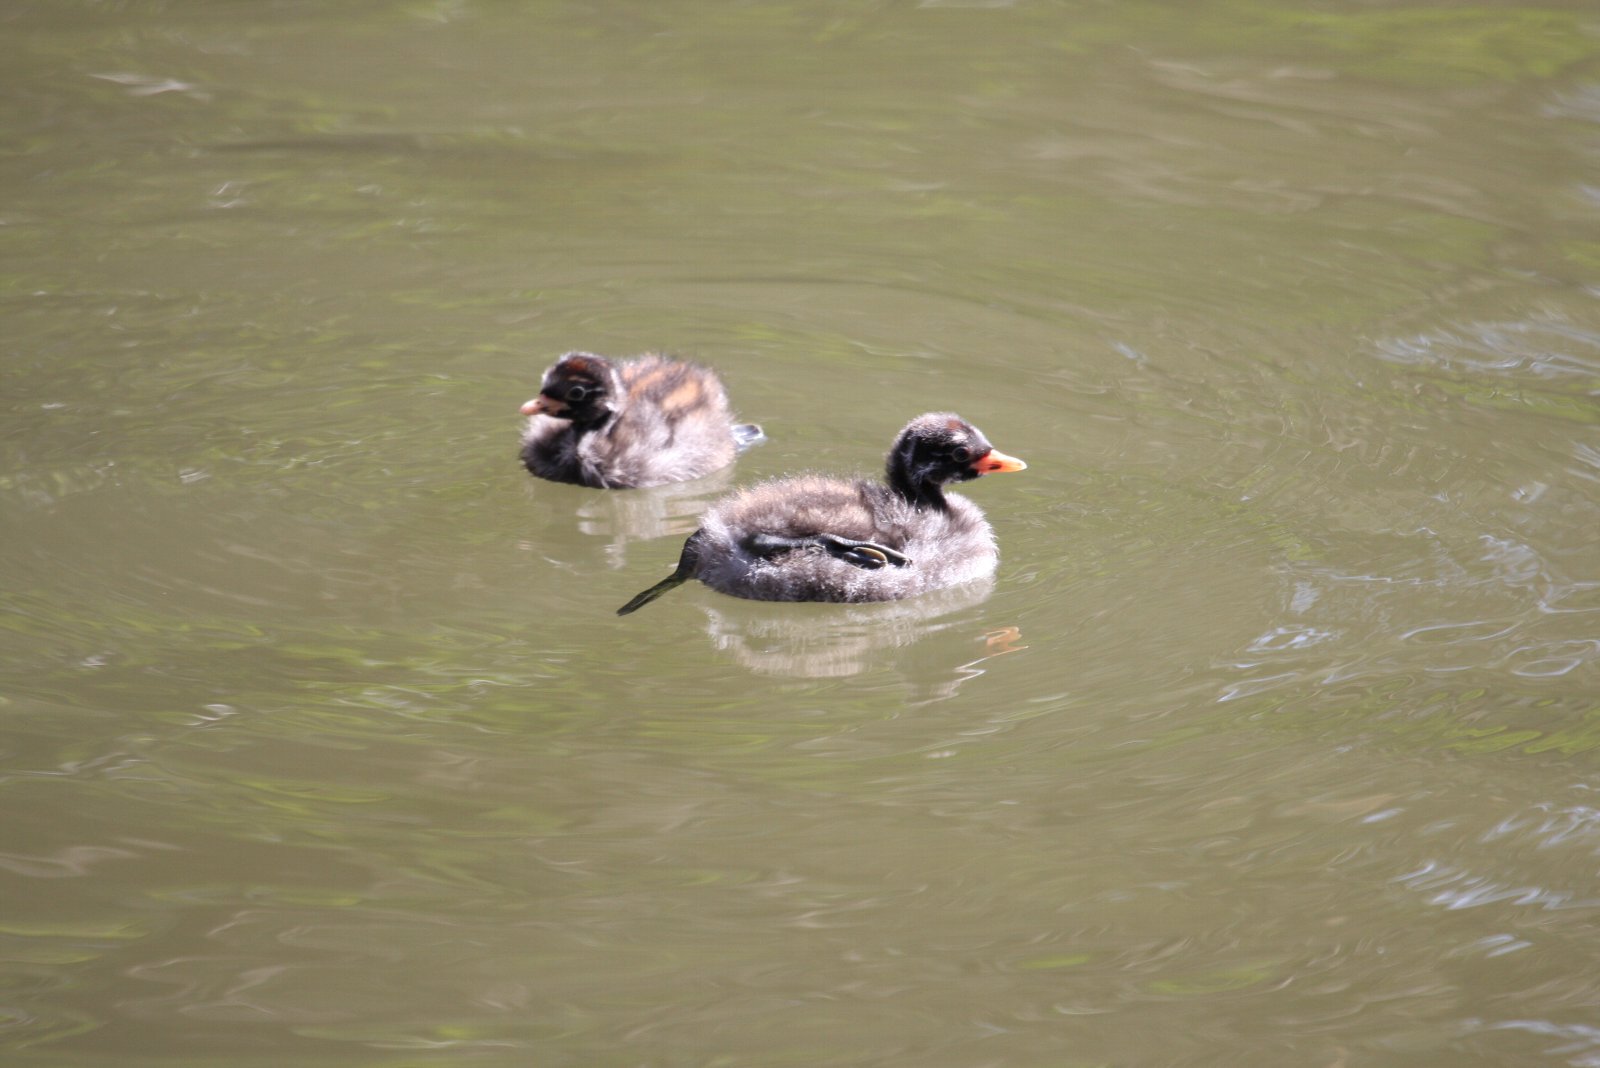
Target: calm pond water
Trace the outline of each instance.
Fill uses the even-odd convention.
[[[15,1065],[1129,1066],[1600,1065],[1600,27],[1592,3],[938,0],[808,2],[12,0],[0,7],[0,376],[0,584],[6,603],[0,652],[0,1052]],[[1003,546],[994,584],[887,606],[760,605],[689,586],[626,620],[613,609],[665,573],[704,504],[736,483],[803,469],[871,471],[910,415],[953,408],[1031,468],[972,485]],[[771,440],[721,476],[669,489],[608,494],[533,481],[517,465],[518,408],[551,358],[572,347],[622,355],[658,348],[712,363]]]

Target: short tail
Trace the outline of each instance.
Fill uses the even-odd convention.
[[[665,579],[635,596],[617,611],[618,616],[629,614],[641,608],[695,576],[697,570],[702,536],[702,532],[698,530],[686,540],[676,570]]]
[[[758,424],[737,424],[732,427],[732,436],[737,449],[740,452],[767,440],[764,432]]]

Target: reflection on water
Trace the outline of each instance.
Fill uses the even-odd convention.
[[[954,626],[973,626],[970,609],[986,600],[993,591],[993,579],[986,579],[900,601],[842,605],[803,605],[740,602],[730,605],[725,597],[703,604],[707,632],[716,649],[744,667],[761,674],[810,678],[847,677],[883,666],[886,651],[901,649]],[[950,666],[947,678],[929,677],[929,664],[919,663],[917,685],[941,696],[950,696],[983,660],[1018,649],[1016,628],[982,635],[989,650],[975,660]]]
[[[674,538],[681,540],[697,528],[700,515],[716,500],[728,492],[737,476],[734,466],[691,481],[633,490],[609,491],[590,491],[576,507],[577,529],[584,534],[607,539],[605,561],[608,568],[619,569],[628,564],[628,550],[631,544]],[[650,545],[649,550],[670,568],[675,565],[680,545]]]

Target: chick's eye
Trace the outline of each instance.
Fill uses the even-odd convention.
[[[952,459],[958,463],[966,463],[972,459],[972,452],[967,446],[957,446],[952,449],[951,454]]]
[[[565,396],[567,401],[572,402],[581,402],[588,394],[589,390],[585,387],[581,385],[572,385],[567,390]]]

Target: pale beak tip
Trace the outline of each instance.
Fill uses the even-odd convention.
[[[976,467],[979,473],[990,473],[1017,472],[1027,469],[1027,465],[1023,460],[1003,453],[998,450],[992,450],[977,462]]]

